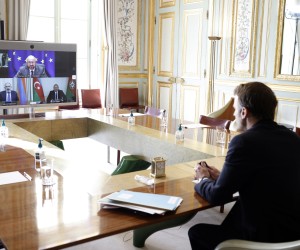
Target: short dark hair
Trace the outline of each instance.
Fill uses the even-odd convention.
[[[252,115],[258,119],[269,119],[274,120],[275,115],[275,111],[278,103],[275,95],[271,88],[260,82],[249,82],[244,84],[241,84],[235,88],[234,93],[238,98],[239,104],[243,107],[247,108],[252,114]]]

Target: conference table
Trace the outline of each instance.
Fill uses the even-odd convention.
[[[18,120],[7,122],[10,131],[10,135],[4,152],[0,152],[0,174],[15,171],[29,175],[32,179],[0,186],[0,238],[9,249],[58,249],[98,239],[134,229],[134,245],[142,248],[147,237],[156,230],[184,223],[199,211],[211,208],[210,204],[194,192],[192,179],[194,174],[193,168],[200,159],[204,159],[211,165],[221,168],[224,161],[224,151],[213,146],[203,145],[199,142],[186,140],[184,144],[176,145],[173,134],[161,134],[160,130],[136,124],[135,128],[129,127],[124,119],[117,117],[108,117],[99,110],[94,113],[84,112],[71,113],[65,112],[51,114],[42,118]],[[149,170],[140,171],[113,176],[107,174],[97,168],[95,163],[91,157],[85,157],[79,162],[70,155],[44,140],[44,146],[48,157],[54,158],[55,182],[54,186],[43,186],[39,174],[34,168],[34,152],[38,136],[25,129],[31,122],[38,134],[45,128],[36,129],[42,125],[46,126],[54,122],[55,128],[59,129],[56,125],[62,123],[65,129],[68,124],[76,127],[73,137],[81,133],[86,136],[100,140],[103,133],[110,132],[107,127],[111,125],[113,132],[122,133],[122,140],[126,139],[131,140],[134,134],[138,134],[134,140],[143,140],[148,143],[151,139],[156,142],[160,140],[164,143],[159,146],[170,144],[162,153],[178,146],[182,149],[187,148],[185,152],[201,149],[206,153],[199,152],[199,159],[185,161],[185,157],[175,157],[177,162],[166,165],[166,177],[155,179],[155,184],[149,187],[134,180],[135,174],[149,176]],[[142,192],[171,195],[183,197],[183,201],[176,211],[168,212],[164,215],[148,215],[124,209],[105,210],[99,205],[98,200],[105,195],[124,189]],[[57,134],[54,129],[50,135]],[[151,157],[151,153],[147,156],[145,152],[145,157]],[[208,154],[208,158],[200,158]],[[86,132],[77,132],[81,129]],[[117,146],[122,147],[121,142]]]

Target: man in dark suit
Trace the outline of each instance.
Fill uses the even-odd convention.
[[[63,91],[59,89],[59,88],[58,84],[54,84],[53,89],[53,90],[49,92],[49,94],[47,98],[47,103],[60,102],[66,102],[67,100],[67,98]]]
[[[29,77],[27,78],[34,77],[47,77],[47,75],[45,71],[45,66],[42,64],[37,64],[37,57],[36,59],[33,55],[29,55],[26,59],[25,61],[26,61],[25,65],[21,66],[18,71],[15,77],[20,77],[18,78],[25,77]]]
[[[292,131],[274,122],[275,111],[277,104],[276,96],[270,88],[259,81],[238,85],[234,91],[235,98],[234,105],[235,110],[234,115],[241,134],[237,135],[231,140],[224,164],[221,172],[203,162],[197,163],[195,178],[199,182],[195,186],[195,191],[212,204],[219,205],[228,202],[237,191],[239,195],[238,199],[221,225],[198,224],[191,227],[188,233],[192,249],[213,249],[221,242],[228,239],[240,239],[263,242],[282,242],[300,240],[300,215],[299,211],[300,197],[300,138]]]
[[[5,83],[4,89],[6,90],[0,92],[0,101],[9,103],[11,102],[15,102],[19,101],[19,99],[16,91],[12,90],[11,87],[11,83],[7,82],[9,83]]]

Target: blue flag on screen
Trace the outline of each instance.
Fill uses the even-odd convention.
[[[40,51],[18,50],[9,50],[8,53],[8,61],[9,77],[14,77],[18,71],[20,67],[24,65],[26,62],[26,58],[30,55],[32,55],[37,58],[37,63],[39,64],[43,64],[45,65],[46,73],[48,77],[55,77],[55,52],[53,51]]]

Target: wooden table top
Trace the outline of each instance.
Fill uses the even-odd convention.
[[[128,129],[127,119],[115,113],[113,118],[106,116],[103,110],[81,110],[77,112],[70,111],[46,113],[45,117],[12,121],[6,122],[11,132],[5,152],[0,152],[0,173],[11,171],[27,172],[33,179],[29,181],[14,184],[0,185],[0,237],[9,249],[57,249],[97,239],[129,230],[139,228],[154,223],[182,216],[201,210],[209,208],[209,204],[194,192],[192,180],[196,161],[180,163],[166,167],[166,177],[156,179],[155,187],[151,188],[134,180],[135,174],[146,175],[150,174],[148,170],[113,176],[104,173],[95,167],[97,165],[90,159],[83,159],[79,162],[74,160],[71,156],[46,141],[44,143],[48,157],[54,158],[54,164],[56,183],[53,187],[43,186],[38,173],[34,169],[34,150],[37,144],[38,136],[34,133],[39,130],[56,132],[61,131],[66,131],[66,126],[75,136],[80,122],[80,128],[84,131],[83,125],[88,123],[83,119],[92,119],[126,131],[127,130],[164,140],[173,146],[174,136],[168,131],[174,131],[176,126],[169,122],[167,134],[156,133],[161,129],[159,118],[144,116],[136,117],[136,123],[141,125],[132,129]],[[154,216],[138,214],[122,209],[111,211],[100,209],[97,200],[104,195],[122,189],[132,189],[138,191],[180,196],[184,199],[180,207],[174,212],[169,212],[162,216]],[[192,148],[197,151],[204,149],[213,152],[208,145],[200,145],[192,140],[186,140],[183,146]],[[209,164],[220,168],[223,164],[224,157],[205,159]],[[25,130],[31,126],[30,122],[34,123],[31,132]],[[22,122],[26,125],[24,129],[18,126]],[[63,128],[57,127],[60,123]],[[217,150],[214,156],[219,154]],[[52,124],[49,128],[48,123]]]
[[[55,174],[56,184],[51,187],[42,185],[39,175],[34,169],[34,159],[32,155],[17,147],[7,146],[5,152],[0,152],[0,172],[4,172],[17,170],[21,172],[25,171],[34,179],[24,182],[4,185],[0,185],[0,237],[9,249],[48,249],[65,247],[104,237],[181,216],[210,207],[211,206],[194,192],[192,180],[194,162],[167,167],[166,178],[157,179],[157,183],[152,187],[145,186],[134,179],[135,174],[149,175],[149,170],[114,176],[110,176],[100,171],[84,169],[73,162],[58,149],[55,158],[56,168],[59,172],[68,165],[68,169],[63,172],[63,177],[56,170]],[[157,216],[141,214],[123,209],[112,210],[101,210],[97,201],[103,195],[121,189],[131,189],[137,191],[180,196],[184,199],[177,211],[167,213],[163,216]],[[206,160],[211,164],[220,166],[225,158],[220,157]]]

